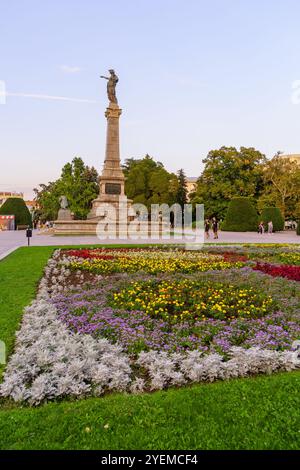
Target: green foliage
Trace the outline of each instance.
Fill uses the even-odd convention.
[[[297,235],[300,235],[300,202],[298,202],[295,207],[295,219],[297,222],[297,227],[296,231]]]
[[[262,212],[264,208],[269,207],[279,207],[280,204],[278,202],[277,198],[276,198],[274,193],[268,192],[267,193],[267,189],[266,189],[257,201],[257,209],[260,214]]]
[[[15,215],[15,224],[17,229],[17,225],[21,225],[32,226],[32,219],[29,211],[23,199],[19,198],[8,198],[0,208],[0,215]]]
[[[273,231],[282,231],[284,228],[284,221],[283,217],[279,208],[275,207],[266,207],[262,209],[261,218],[267,228],[267,223],[272,220],[273,226]]]
[[[279,151],[271,160],[266,163],[263,174],[264,184],[264,190],[262,194],[258,206],[260,210],[262,207],[271,206],[279,207],[284,216],[292,219],[296,217],[297,205],[300,201],[300,168],[296,162],[292,162],[287,158],[283,158]]]
[[[96,198],[99,192],[98,179],[98,174],[94,167],[90,167],[86,166],[81,158],[75,157],[72,162],[65,165],[62,170],[61,177],[54,182],[50,182],[47,184],[40,184],[40,189],[35,188],[36,200],[40,209],[36,216],[44,220],[55,220],[60,206],[59,199],[62,195],[66,196],[68,201],[70,210],[74,213],[75,219],[85,219],[90,209],[92,200]]]
[[[178,182],[178,187],[176,195],[176,200],[175,202],[179,204],[183,210],[185,204],[187,203],[187,183],[186,176],[183,169],[180,169],[177,174]]]
[[[222,224],[222,230],[227,231],[245,232],[246,231],[257,231],[257,227],[258,217],[256,210],[250,199],[245,197],[237,197],[239,198],[234,198],[230,201],[224,222]]]
[[[257,199],[263,188],[263,165],[265,162],[265,156],[260,152],[252,148],[241,147],[239,151],[233,147],[227,147],[223,146],[218,150],[212,150],[203,161],[205,165],[203,172],[198,181],[197,189],[192,201],[193,203],[204,203],[206,217],[210,217],[215,216],[219,219],[224,219],[228,205],[232,198],[240,196]]]
[[[48,220],[55,220],[59,209],[59,196],[61,195],[59,189],[58,181],[54,182],[50,182],[47,184],[40,184],[38,188],[34,188],[35,195],[35,200],[39,208],[34,212],[34,221],[40,220],[44,222]]]
[[[152,204],[161,204],[163,203],[171,205],[176,201],[176,196],[178,189],[178,183],[176,175],[168,172],[160,162],[155,162],[148,154],[142,159],[127,159],[123,168],[124,174],[126,179],[125,186],[125,192],[128,198],[132,199],[134,203],[139,203],[143,204],[149,209]]]

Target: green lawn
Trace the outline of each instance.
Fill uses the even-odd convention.
[[[23,247],[17,250],[0,262],[0,340],[5,342],[8,354],[12,351],[15,333],[20,321],[23,309],[35,296],[37,286],[38,282],[42,276],[43,269],[49,257],[53,251],[53,247],[35,247],[31,248]],[[0,379],[3,371],[3,367],[0,363]]]
[[[300,374],[294,373],[216,383],[135,396],[115,394],[104,398],[46,404],[36,409],[28,408],[3,409],[0,413],[0,449],[184,449],[300,449],[300,426],[299,419],[300,399],[299,394]]]
[[[1,402],[0,417],[0,449],[189,449],[300,449],[300,372],[288,373],[200,385],[136,396],[121,394],[115,394],[102,398],[48,403],[36,408],[17,406],[6,400]],[[9,352],[12,350],[15,330],[20,322],[23,307],[34,298],[38,281],[42,274],[43,267],[54,247],[26,247],[19,249],[0,263],[0,338],[7,343]]]

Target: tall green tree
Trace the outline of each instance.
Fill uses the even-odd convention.
[[[132,199],[134,203],[142,203],[149,209],[151,208],[151,204],[160,204],[165,203],[169,205],[175,203],[178,184],[176,175],[168,172],[164,167],[162,163],[155,161],[148,154],[142,159],[127,159],[123,167],[125,178],[125,192],[128,198]]]
[[[260,209],[267,205],[273,207],[280,207],[283,216],[295,218],[297,205],[300,201],[300,168],[296,162],[291,161],[287,158],[282,157],[280,152],[276,152],[278,153],[270,160],[265,165],[263,174],[264,184],[264,190],[258,202],[258,208]]]
[[[180,205],[183,210],[184,206],[187,202],[188,198],[187,183],[186,176],[183,169],[181,169],[177,172],[178,186],[176,196],[176,202]]]
[[[99,192],[98,178],[98,174],[95,168],[86,166],[80,157],[75,157],[71,163],[66,163],[62,169],[61,176],[58,180],[44,184],[40,184],[39,187],[34,189],[36,195],[35,199],[39,207],[39,217],[43,220],[55,220],[59,207],[59,197],[63,195],[67,197],[70,209],[74,214],[75,219],[85,219],[90,209],[92,200],[96,198]]]
[[[242,147],[238,150],[234,147],[226,147],[224,146],[217,150],[211,150],[203,161],[205,165],[203,172],[197,183],[197,189],[193,198],[192,202],[204,204],[205,209],[205,213],[207,217],[215,216],[220,219],[224,219],[229,202],[235,197],[250,197],[257,200],[263,189],[263,169],[266,158],[262,153],[253,148]]]
[[[34,188],[35,196],[35,200],[37,204],[37,208],[34,213],[34,222],[40,220],[44,222],[48,220],[54,220],[56,219],[59,207],[59,198],[60,194],[58,186],[58,181],[53,182],[48,182],[47,184],[41,183],[38,188]]]

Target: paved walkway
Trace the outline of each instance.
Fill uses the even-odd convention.
[[[279,232],[271,235],[267,234],[260,235],[254,232],[220,232],[218,240],[214,240],[212,236],[204,242],[217,242],[218,244],[227,243],[300,243],[300,236],[297,236],[295,232]],[[122,244],[127,244],[129,240],[100,240],[95,236],[53,236],[50,234],[41,234],[33,230],[33,236],[31,240],[31,246],[38,246],[72,245],[95,244],[111,244],[115,243]],[[0,233],[0,259],[18,247],[27,245],[27,240],[25,235],[25,231],[4,231]],[[140,243],[170,243],[175,242],[180,243],[179,239],[170,240],[166,239],[162,240],[153,240],[149,239],[140,241]]]

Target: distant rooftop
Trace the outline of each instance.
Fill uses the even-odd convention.
[[[186,178],[188,182],[197,182],[197,181],[199,177],[188,177]]]
[[[290,159],[291,160],[297,161],[300,160],[300,154],[283,154],[285,155],[281,155],[281,157]]]
[[[23,198],[23,194],[22,192],[6,191],[0,191],[0,197],[19,197]]]

